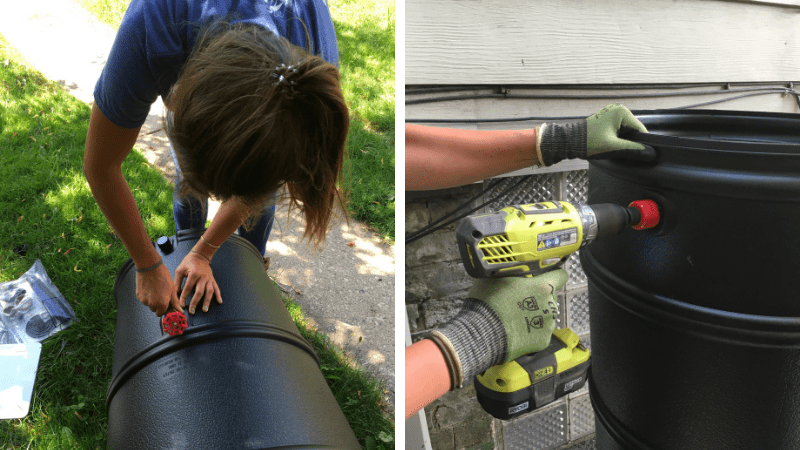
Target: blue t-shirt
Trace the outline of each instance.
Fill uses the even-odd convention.
[[[229,17],[231,22],[245,22],[257,24],[338,66],[339,58],[335,32],[328,8],[324,0],[132,0],[118,31],[108,59],[94,90],[94,99],[101,112],[116,125],[126,128],[137,128],[144,123],[152,104],[160,94],[165,99],[176,80],[195,43],[198,27],[209,20]]]

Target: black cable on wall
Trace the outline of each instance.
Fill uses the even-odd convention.
[[[655,92],[651,93],[617,92],[610,94],[589,93],[585,94],[518,94],[510,92],[504,87],[497,88],[499,93],[452,95],[415,99],[406,99],[405,106],[420,104],[436,103],[465,100],[498,99],[506,100],[517,99],[546,100],[585,100],[635,98],[655,98],[733,94],[721,99],[677,107],[661,109],[686,109],[723,103],[746,97],[771,94],[792,95],[800,108],[800,93],[794,89],[794,83],[790,82],[785,86],[762,86],[734,88],[728,83],[716,90],[704,90],[682,91],[677,90],[690,87],[686,85],[653,85],[638,87],[642,89],[675,89],[675,92]],[[480,119],[443,119],[439,118],[425,119],[406,119],[406,123],[493,123],[531,121],[544,121],[577,120],[587,116],[567,116],[565,117],[523,117]],[[462,92],[479,89],[493,89],[488,86],[479,87],[475,86],[463,87],[447,86],[405,90],[407,95],[417,95],[447,92]],[[590,88],[596,90],[618,89],[613,87],[595,87]],[[619,88],[630,90],[630,86]],[[586,87],[571,86],[575,89]]]

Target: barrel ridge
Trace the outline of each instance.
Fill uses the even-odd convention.
[[[132,377],[142,369],[148,366],[153,362],[179,350],[213,340],[235,337],[254,337],[274,340],[284,342],[299,348],[307,353],[320,366],[320,360],[308,342],[290,331],[276,326],[260,322],[238,320],[212,323],[188,329],[182,336],[169,337],[154,342],[132,358],[128,359],[111,381],[107,393],[106,406],[110,405],[116,392]]]
[[[592,254],[590,246],[580,251],[580,258],[583,269],[595,289],[601,292],[611,302],[644,320],[666,326],[678,331],[715,341],[747,346],[800,349],[800,318],[763,316],[725,311],[699,306],[651,293],[622,279],[601,265]]]
[[[588,376],[589,390],[589,394],[596,421],[602,424],[602,429],[612,437],[617,444],[622,444],[622,448],[642,450],[657,450],[650,444],[645,442],[640,439],[624,426],[610,411],[600,396],[599,391],[595,384],[591,374]]]

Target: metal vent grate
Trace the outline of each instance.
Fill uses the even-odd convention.
[[[499,199],[487,206],[487,211],[493,212],[498,211],[510,205],[520,205],[554,200],[558,198],[559,192],[559,182],[560,176],[556,174],[540,174],[532,176],[515,189]],[[491,198],[498,194],[511,185],[519,181],[521,177],[509,177],[504,179],[500,184],[491,191],[486,194],[486,199]]]

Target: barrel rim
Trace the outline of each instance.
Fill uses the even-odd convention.
[[[304,339],[288,330],[272,325],[254,321],[230,320],[201,325],[186,330],[181,336],[167,336],[152,343],[127,360],[112,379],[107,392],[106,406],[109,407],[117,391],[126,384],[128,380],[155,361],[185,348],[212,341],[235,337],[250,337],[265,338],[290,344],[308,353],[319,367],[320,361],[310,344]]]
[[[774,142],[747,141],[721,138],[707,139],[670,134],[661,134],[653,132],[643,133],[634,130],[624,137],[631,140],[656,147],[662,146],[677,147],[701,151],[723,151],[733,153],[756,153],[760,156],[772,155],[794,158],[800,157],[800,134],[795,130],[800,130],[800,114],[745,111],[717,110],[689,110],[657,109],[655,110],[636,110],[631,112],[642,122],[651,128],[659,124],[685,124],[690,119],[693,126],[719,127],[723,125],[730,128],[732,133],[747,125],[752,127],[754,123],[758,123],[757,129],[760,137],[771,137]],[[790,139],[786,133],[790,130],[794,132]]]

